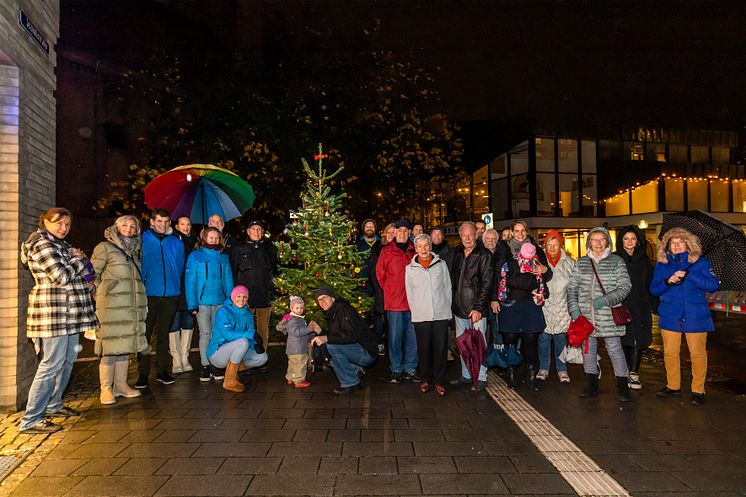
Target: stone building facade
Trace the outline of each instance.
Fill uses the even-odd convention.
[[[27,299],[32,283],[30,275],[20,262],[19,246],[36,227],[39,214],[55,204],[56,178],[56,77],[55,73],[56,59],[55,45],[59,36],[59,1],[7,0],[0,3],[0,213],[0,337],[0,410],[22,409],[37,365],[33,347],[25,336],[25,318]]]

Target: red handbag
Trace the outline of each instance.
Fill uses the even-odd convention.
[[[628,324],[632,322],[632,316],[628,308],[624,304],[620,304],[617,306],[611,307],[611,311],[613,320],[616,325],[621,326]],[[591,259],[591,264],[597,281],[603,294],[606,295],[606,292],[601,282],[596,269],[595,265]]]
[[[594,330],[594,325],[581,314],[576,320],[572,321],[566,333],[568,343],[574,347],[580,347],[588,338]]]

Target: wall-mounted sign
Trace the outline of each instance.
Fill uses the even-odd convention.
[[[21,9],[19,9],[19,23],[31,37],[40,48],[48,55],[49,53],[49,44],[42,34],[36,27],[29,19],[25,12]]]
[[[482,215],[482,219],[485,224],[487,229],[493,229],[494,227],[494,220],[493,222],[494,217],[492,213],[487,213]]]

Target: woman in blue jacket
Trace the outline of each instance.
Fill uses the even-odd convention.
[[[263,366],[267,361],[268,357],[264,349],[264,345],[261,341],[261,336],[255,333],[254,319],[247,305],[249,296],[248,289],[242,285],[237,285],[232,291],[229,298],[219,309],[215,317],[211,336],[207,350],[207,354],[212,365],[217,368],[226,368],[223,388],[233,392],[243,392],[245,388],[238,379],[238,370],[241,363],[251,368]]]
[[[700,407],[704,402],[704,390],[707,367],[706,340],[708,332],[715,331],[705,292],[715,292],[719,287],[719,281],[713,273],[709,261],[701,257],[702,251],[699,239],[692,233],[682,228],[673,228],[665,233],[658,249],[658,262],[655,267],[650,289],[651,294],[660,297],[659,312],[659,325],[663,341],[667,385],[657,392],[659,398],[679,397],[681,393],[680,356],[681,335],[685,334],[692,364],[691,403]]]
[[[200,381],[209,381],[213,376],[217,379],[222,379],[222,375],[210,367],[207,350],[216,313],[221,304],[228,298],[233,287],[233,279],[228,257],[221,253],[223,246],[223,240],[222,235],[218,229],[213,227],[208,227],[201,232],[200,237],[199,248],[191,253],[187,260],[185,275],[185,288],[187,308],[196,315],[199,329],[199,343],[201,366]]]

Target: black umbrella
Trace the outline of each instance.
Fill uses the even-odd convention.
[[[662,228],[659,237],[662,238],[665,233],[673,228],[684,228],[697,236],[701,242],[704,257],[708,259],[712,266],[715,274],[721,282],[721,290],[738,291],[746,291],[746,239],[746,235],[739,228],[723,222],[712,216],[702,211],[689,211],[664,215]]]

